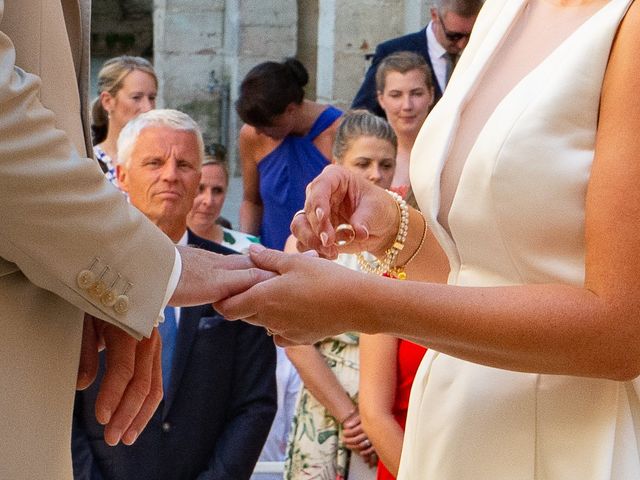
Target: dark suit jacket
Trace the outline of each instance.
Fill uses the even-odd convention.
[[[433,83],[435,88],[435,103],[439,100],[442,95],[440,87],[433,71],[432,64],[428,53],[428,49],[426,31],[426,27],[420,31],[386,41],[378,45],[370,66],[366,73],[365,78],[351,105],[352,108],[363,108],[372,112],[381,117],[385,117],[384,112],[378,103],[375,77],[380,62],[387,56],[393,53],[401,51],[409,51],[418,53],[424,57],[432,72]]]
[[[275,375],[276,357],[274,345],[263,329],[240,321],[227,321],[208,304],[196,307],[182,308],[170,385],[160,406],[134,445],[110,447],[103,441],[103,428],[95,420],[94,407],[103,366],[96,381],[88,390],[78,393],[74,413],[74,428],[72,444],[75,479],[134,480],[190,480],[195,479],[240,480],[249,478],[268,434],[277,407]],[[220,253],[236,253],[221,246],[198,237],[189,232],[189,244]]]

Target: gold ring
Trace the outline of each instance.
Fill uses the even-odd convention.
[[[345,246],[351,243],[355,238],[355,231],[351,224],[344,223],[337,226],[335,232],[336,238],[335,242],[334,242],[336,246]]]
[[[270,329],[267,327],[265,327],[266,333],[269,336],[273,336],[274,334],[274,332]]]

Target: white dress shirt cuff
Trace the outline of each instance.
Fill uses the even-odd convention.
[[[182,268],[182,264],[181,257],[177,248],[175,250],[175,255],[174,264],[171,275],[169,279],[162,306],[159,313],[155,326],[164,321],[164,309],[167,305],[174,292],[177,287],[181,274]]]

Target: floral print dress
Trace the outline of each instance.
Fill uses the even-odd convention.
[[[338,480],[347,479],[350,459],[350,451],[341,440],[342,426],[312,394],[303,385],[299,395],[288,444],[284,479],[289,480]],[[332,337],[319,342],[316,346],[343,387],[355,403],[357,403],[359,376],[359,363],[358,334],[348,333]]]

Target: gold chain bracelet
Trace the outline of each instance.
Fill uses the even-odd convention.
[[[422,248],[425,242],[428,229],[428,224],[423,214],[418,209],[417,213],[418,212],[423,221],[424,225],[422,236],[419,245],[407,261],[401,266],[397,266],[390,269],[388,276],[399,279],[404,280],[407,278],[406,269],[407,265],[415,259]]]

